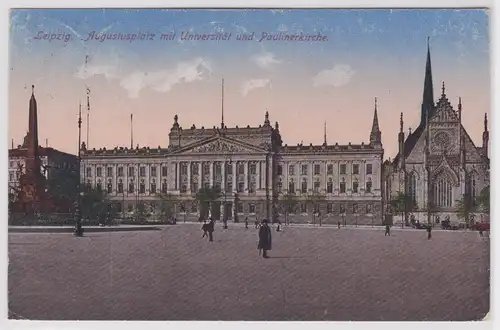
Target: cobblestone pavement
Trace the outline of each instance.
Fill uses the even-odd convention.
[[[489,311],[489,240],[473,232],[433,232],[432,240],[427,240],[426,231],[394,231],[390,237],[384,237],[384,230],[354,230],[287,227],[284,233],[273,232],[273,248],[270,260],[259,257],[256,247],[257,230],[234,226],[226,230],[216,228],[214,243],[201,238],[201,230],[196,226],[169,226],[160,231],[142,232],[89,233],[87,237],[77,238],[67,234],[9,234],[9,314],[21,318],[47,320],[290,320],[376,321],[381,320],[479,320]]]

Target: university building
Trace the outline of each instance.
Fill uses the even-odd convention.
[[[133,214],[140,204],[147,206],[153,217],[160,213],[161,201],[160,194],[177,204],[176,213],[178,218],[199,219],[201,210],[196,195],[200,188],[218,187],[222,192],[212,204],[211,214],[214,218],[243,221],[246,217],[250,221],[267,217],[282,220],[284,211],[292,222],[322,221],[323,223],[336,222],[340,215],[346,223],[377,223],[381,217],[382,205],[381,183],[383,152],[376,108],[375,108],[372,128],[368,144],[329,145],[325,142],[321,145],[303,145],[289,146],[282,143],[278,121],[272,126],[267,111],[262,124],[256,127],[228,127],[222,122],[220,127],[198,128],[194,125],[187,129],[182,128],[176,114],[169,135],[168,147],[104,148],[88,150],[83,143],[81,170],[85,184],[107,191],[108,197],[125,214]]]

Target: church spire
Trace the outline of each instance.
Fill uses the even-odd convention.
[[[324,125],[324,144],[326,147],[327,143],[327,123],[325,120]]]
[[[374,114],[373,119],[371,132],[370,137],[370,144],[374,145],[376,144],[381,145],[381,133],[379,127],[377,109],[377,98],[375,98]]]
[[[426,63],[424,83],[423,96],[421,111],[421,125],[425,125],[427,113],[432,114],[431,108],[432,110],[434,106],[433,84],[432,77],[431,57],[430,55],[429,36],[427,42],[427,58]]]
[[[486,157],[488,157],[488,153],[489,137],[488,124],[487,113],[485,113],[484,119],[484,123],[483,142],[483,148],[482,146],[483,151],[483,155]]]

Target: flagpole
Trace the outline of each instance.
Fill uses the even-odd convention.
[[[89,95],[90,97],[90,90],[91,89],[87,88],[87,123],[86,121],[87,129],[87,146],[85,147],[89,148],[89,129],[90,125],[89,124],[90,106]]]
[[[131,136],[131,141],[130,148],[133,149],[133,114],[130,114],[130,120]]]

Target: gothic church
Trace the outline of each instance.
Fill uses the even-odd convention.
[[[395,159],[384,161],[384,198],[386,214],[394,213],[391,209],[391,202],[398,194],[404,194],[413,201],[410,209],[407,208],[406,222],[409,216],[421,222],[438,222],[445,219],[449,216],[451,221],[458,221],[457,208],[464,196],[477,197],[484,187],[489,186],[489,163],[488,152],[489,134],[487,126],[487,114],[484,115],[484,127],[482,147],[476,147],[462,124],[462,110],[461,97],[458,101],[457,110],[455,110],[446,96],[444,82],[439,100],[435,104],[432,76],[430,51],[428,47],[424,82],[423,97],[421,108],[421,118],[418,128],[406,137],[403,128],[403,116],[401,112],[400,127],[400,132],[398,136],[399,150]]]

